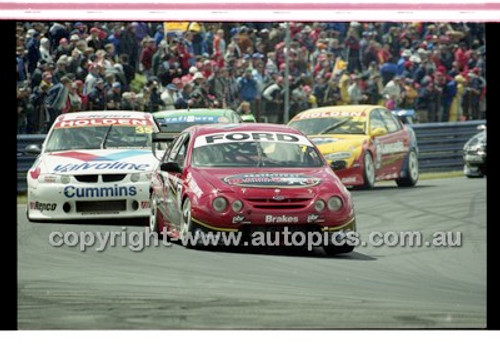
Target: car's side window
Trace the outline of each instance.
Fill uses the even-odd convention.
[[[166,161],[164,162],[174,162],[179,152],[179,150],[184,142],[187,136],[187,132],[179,136],[172,145],[171,149],[167,156],[166,157]]]
[[[174,161],[175,163],[176,161],[180,168],[184,168],[184,166],[187,150],[189,142],[189,135],[187,135],[184,139],[184,141],[182,142],[177,154],[176,159],[175,157]]]
[[[233,123],[239,123],[240,116],[237,113],[233,112],[232,111],[231,118],[230,122]]]
[[[371,131],[372,131],[377,128],[382,128],[387,130],[386,124],[385,123],[380,113],[379,114],[379,110],[373,110],[370,115],[370,127]]]
[[[401,129],[401,127],[400,123],[396,121],[393,114],[386,110],[381,110],[381,113],[384,121],[387,127],[389,133],[392,133],[397,131]]]

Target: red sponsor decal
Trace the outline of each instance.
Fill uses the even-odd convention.
[[[145,209],[150,207],[150,202],[148,201],[141,201],[141,209]]]
[[[37,168],[29,172],[31,177],[36,180],[39,176],[41,171],[39,166],[38,168],[37,166]]]
[[[82,161],[86,161],[86,162],[94,160],[97,156],[93,154],[75,151],[69,151],[67,152],[55,154],[57,156],[72,158],[78,159]]]

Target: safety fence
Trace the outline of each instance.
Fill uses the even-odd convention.
[[[30,145],[38,145],[41,149],[41,144],[42,144],[46,136],[45,134],[40,134],[26,135],[17,135],[17,192],[22,193],[27,191],[27,187],[26,176],[29,169],[33,164],[38,154],[31,153],[27,150]]]
[[[414,124],[409,125],[414,129],[416,134],[419,148],[419,164],[421,172],[438,172],[459,170],[463,168],[462,152],[464,144],[474,135],[479,132],[477,128],[480,125],[485,124],[485,120],[479,120],[475,121],[450,123],[436,123]],[[27,172],[36,159],[37,155],[27,151],[29,145],[35,144],[41,147],[46,135],[44,134],[38,134],[34,135],[17,135],[17,189],[18,193],[26,192],[27,188],[26,177]]]
[[[476,121],[439,123],[411,124],[416,134],[419,150],[419,164],[420,172],[442,172],[460,170],[463,168],[463,146],[471,137],[480,131],[476,128],[480,125],[486,124],[485,120],[474,120]]]

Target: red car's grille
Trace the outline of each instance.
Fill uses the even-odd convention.
[[[254,208],[261,209],[298,209],[306,207],[311,198],[278,198],[280,199],[272,198],[245,198]]]

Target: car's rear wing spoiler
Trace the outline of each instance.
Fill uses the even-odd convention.
[[[153,133],[152,138],[153,143],[171,143],[177,136],[176,134],[166,133],[158,132],[160,133]]]
[[[161,133],[153,133],[152,136],[152,150],[153,154],[157,159],[161,160],[161,158],[168,149],[178,135],[176,134],[167,133],[163,133],[159,132]],[[158,151],[159,153],[156,152]]]
[[[401,119],[402,122],[406,124],[412,124],[417,115],[414,109],[394,109],[396,110],[392,110],[392,114],[396,116]]]

